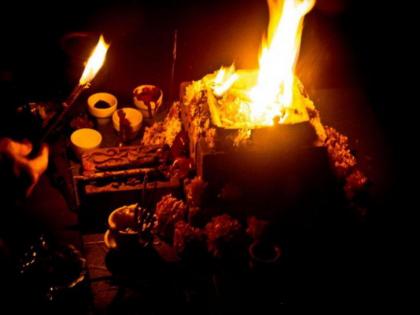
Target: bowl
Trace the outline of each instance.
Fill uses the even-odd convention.
[[[88,98],[87,102],[89,113],[93,116],[97,118],[110,118],[115,111],[117,107],[118,102],[116,97],[109,93],[102,92],[93,94]]]
[[[138,237],[139,233],[136,229],[135,214],[135,208],[137,207],[137,203],[120,207],[112,211],[108,218],[108,226],[109,228],[107,232],[104,236],[105,244],[106,242],[107,247],[112,248],[132,246],[138,245]]]
[[[142,113],[145,118],[153,118],[162,104],[163,96],[163,91],[157,86],[149,84],[141,85],[136,87],[133,91],[133,100],[135,105]]]
[[[112,211],[108,217],[108,225],[110,230],[117,231],[126,231],[135,227],[136,224],[134,216],[135,216],[135,209],[137,204],[128,205],[122,206]]]
[[[102,136],[97,130],[88,128],[82,128],[77,130],[72,133],[70,138],[73,149],[78,157],[80,158],[82,154],[90,151],[99,147],[102,141]]]
[[[119,109],[112,114],[112,119],[113,125],[114,127],[117,132],[120,132],[120,114],[122,111],[125,115],[125,116],[129,123],[130,129],[130,135],[128,135],[128,138],[133,138],[137,133],[140,129],[143,120],[143,116],[141,112],[138,110],[133,108],[127,107],[124,108]]]

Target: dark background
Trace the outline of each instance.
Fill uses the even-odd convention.
[[[13,129],[7,112],[28,101],[63,100],[77,82],[83,69],[83,64],[101,33],[111,45],[105,64],[93,82],[91,91],[103,90],[116,94],[122,106],[130,103],[132,89],[139,84],[152,83],[162,87],[166,96],[176,93],[180,82],[200,78],[207,73],[234,62],[238,68],[255,68],[257,64],[260,42],[267,25],[267,6],[264,0],[237,1],[233,0],[193,1],[81,1],[75,0],[50,2],[44,1],[1,3],[0,36],[1,41],[0,60],[1,113],[2,129],[7,125]],[[318,0],[315,9],[306,17],[301,50],[297,71],[306,88],[310,91],[335,90],[350,90],[363,96],[363,106],[371,115],[368,120],[360,120],[360,124],[371,124],[379,146],[375,156],[382,157],[386,165],[380,171],[386,173],[380,204],[382,208],[373,223],[381,253],[376,260],[378,277],[403,277],[394,273],[398,261],[403,260],[403,248],[409,241],[401,238],[402,224],[407,224],[410,208],[405,193],[408,189],[407,170],[403,171],[402,164],[410,168],[416,133],[408,132],[408,127],[414,127],[407,117],[414,116],[416,100],[414,64],[410,55],[412,43],[416,37],[411,34],[412,27],[408,27],[410,4],[388,3],[381,1]],[[178,46],[175,81],[172,85],[170,79],[172,44],[174,28],[178,30]],[[356,115],[348,117],[356,127],[359,121]]]

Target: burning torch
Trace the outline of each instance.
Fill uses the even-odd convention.
[[[39,143],[45,142],[46,139],[53,133],[63,120],[66,115],[81,93],[85,89],[89,88],[91,82],[101,68],[105,60],[105,58],[109,45],[104,40],[103,36],[101,35],[98,42],[96,46],[92,52],[87,62],[83,73],[77,85],[70,94],[68,98],[62,103],[63,108],[60,114],[52,121],[41,135]]]

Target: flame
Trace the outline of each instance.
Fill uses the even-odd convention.
[[[313,8],[316,0],[268,0],[270,16],[267,37],[263,40],[259,63],[259,69],[253,70],[235,70],[234,65],[227,67],[222,67],[218,70],[205,76],[201,80],[195,81],[186,87],[183,101],[186,106],[200,104],[202,99],[207,103],[212,125],[226,129],[236,129],[238,132],[233,144],[238,145],[250,137],[252,129],[279,124],[294,124],[309,121],[315,128],[320,138],[325,138],[325,133],[323,129],[313,103],[304,92],[303,85],[295,74],[295,69],[300,47],[304,16]]]
[[[218,71],[214,80],[214,86],[213,91],[216,96],[222,96],[225,92],[231,88],[231,87],[239,77],[239,76],[235,71],[235,67],[233,63],[228,69],[222,66],[219,71]]]
[[[315,0],[268,0],[270,16],[267,41],[263,43],[262,52],[259,61],[259,69],[257,83],[249,92],[249,96],[251,100],[250,113],[250,118],[253,123],[259,125],[272,125],[274,117],[279,116],[282,123],[288,118],[286,117],[281,118],[280,114],[283,109],[288,108],[299,107],[298,101],[294,98],[295,76],[294,72],[299,51],[304,17],[312,8],[315,4]]]
[[[109,46],[104,40],[103,36],[101,35],[97,44],[87,62],[83,73],[78,83],[81,85],[89,84],[94,78],[104,63],[106,54]]]

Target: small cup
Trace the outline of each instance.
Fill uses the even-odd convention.
[[[133,108],[127,107],[119,109],[115,111],[112,117],[113,125],[116,131],[120,133],[120,120],[119,113],[120,111],[124,112],[125,116],[129,123],[131,130],[130,135],[125,135],[129,138],[126,140],[130,140],[134,138],[140,129],[143,120],[143,116],[141,112],[140,111]]]
[[[94,129],[87,128],[83,128],[77,130],[72,133],[70,139],[74,150],[77,157],[81,158],[82,154],[90,151],[99,147],[102,141],[102,136],[99,132]]]
[[[163,96],[163,91],[157,86],[149,84],[141,85],[136,87],[133,91],[133,100],[135,105],[142,113],[145,118],[153,118],[162,104]]]
[[[93,94],[88,98],[87,102],[89,111],[91,115],[98,119],[98,123],[101,124],[107,122],[108,120],[116,110],[118,102],[116,97],[109,93],[102,92]]]

